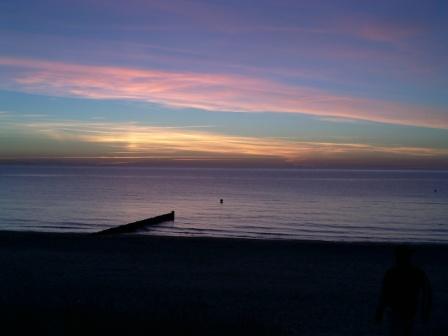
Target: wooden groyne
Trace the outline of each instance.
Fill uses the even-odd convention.
[[[103,230],[95,233],[96,234],[114,234],[131,233],[144,228],[148,226],[156,225],[165,222],[170,221],[174,221],[175,217],[175,213],[173,210],[172,212],[158,216],[150,218],[119,226]]]

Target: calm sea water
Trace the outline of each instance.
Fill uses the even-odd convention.
[[[64,167],[0,166],[0,230],[74,232],[91,232],[176,210],[176,220],[143,232],[147,234],[185,236],[240,237],[270,239],[304,239],[338,241],[383,241],[448,242],[448,172],[412,171],[299,170],[195,169],[173,169],[98,167]],[[220,198],[224,199],[224,204],[219,203]]]

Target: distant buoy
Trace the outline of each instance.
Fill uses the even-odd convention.
[[[220,204],[223,204],[223,199],[220,199]]]
[[[436,189],[434,189],[434,193],[437,193],[439,191]]]

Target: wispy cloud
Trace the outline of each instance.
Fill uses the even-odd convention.
[[[166,105],[173,107],[202,109],[212,111],[269,112],[303,113],[312,115],[365,120],[380,122],[441,128],[448,128],[448,114],[444,110],[426,107],[418,107],[392,102],[339,95],[309,87],[288,85],[256,77],[211,73],[177,72],[104,66],[94,66],[26,59],[16,59],[0,57],[0,65],[7,69],[0,80],[0,87],[27,92],[49,95],[78,97],[94,99],[114,99],[135,100]]]
[[[25,113],[27,114],[23,114],[19,115],[20,117],[27,118],[44,118],[49,116],[47,114],[35,113]]]
[[[91,122],[70,121],[52,122],[40,122],[35,121],[7,126],[11,128],[15,128],[27,134],[50,139],[55,146],[66,143],[89,144],[75,154],[63,150],[59,157],[79,157],[121,159],[159,159],[182,160],[240,160],[257,159],[276,160],[285,164],[300,165],[308,165],[317,162],[323,163],[340,162],[351,163],[362,160],[375,159],[379,162],[386,162],[390,160],[427,160],[448,159],[448,149],[438,149],[418,147],[393,146],[389,147],[345,142],[318,142],[296,141],[292,139],[274,138],[261,138],[245,136],[236,136],[218,133],[204,130],[170,127],[151,126],[135,123]],[[41,148],[33,155],[44,157],[49,153],[53,152],[51,148]]]
[[[415,25],[406,25],[393,22],[381,22],[366,18],[362,18],[344,17],[332,22],[324,22],[309,26],[291,25],[245,25],[229,27],[229,31],[240,32],[254,32],[277,33],[281,34],[288,33],[307,35],[316,35],[332,37],[337,36],[345,36],[359,39],[363,39],[370,42],[381,42],[385,43],[398,44],[408,39],[415,37],[424,32],[424,28]]]
[[[177,0],[173,1],[163,1],[155,0],[134,6],[134,10],[157,10],[174,17],[180,22],[180,26],[163,24],[159,25],[141,23],[128,26],[121,26],[120,29],[144,30],[165,29],[184,29],[193,26],[205,27],[209,30],[231,33],[258,32],[298,33],[327,35],[331,36],[342,35],[360,38],[367,41],[397,43],[403,40],[417,35],[426,29],[415,21],[413,22],[374,17],[367,12],[361,12],[354,10],[347,12],[331,11],[331,16],[324,13],[328,12],[321,9],[317,16],[313,10],[320,8],[318,4],[305,6],[292,3],[279,5],[275,4],[274,9],[267,2],[258,5],[271,13],[269,17],[259,15],[259,12],[243,7],[238,10],[225,4]],[[277,23],[285,21],[285,16],[283,11],[288,12],[289,22],[300,22],[300,25],[282,25]],[[114,10],[123,10],[119,4]],[[314,18],[310,23],[309,17]],[[291,13],[297,14],[291,17]]]

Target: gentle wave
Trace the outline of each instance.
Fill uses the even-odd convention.
[[[335,241],[379,241],[448,242],[448,172],[412,171],[294,170],[185,169],[161,169],[98,167],[12,167],[0,166],[0,229],[66,232],[92,232],[176,210],[176,220],[139,233],[144,234],[178,236],[200,236],[265,239],[303,239]],[[222,197],[225,204],[218,204]]]

